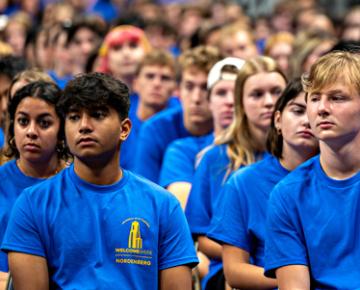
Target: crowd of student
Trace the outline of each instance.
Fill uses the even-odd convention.
[[[315,1],[286,1],[277,3],[272,15],[250,19],[239,4],[218,2],[196,5],[174,3],[158,5],[148,1],[120,2],[112,1],[37,3],[11,2],[1,8],[4,24],[0,33],[0,144],[2,148],[0,174],[0,290],[10,281],[18,289],[187,289],[199,287],[203,289],[360,289],[359,245],[360,163],[360,6],[351,7],[341,20],[331,19]]]

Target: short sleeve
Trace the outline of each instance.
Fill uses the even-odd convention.
[[[153,128],[152,123],[145,123],[141,128],[139,134],[137,147],[135,159],[134,171],[138,174],[156,183],[158,182],[162,161],[163,150],[157,141],[157,132],[154,132]]]
[[[187,182],[192,183],[193,176],[194,172],[194,160],[192,160],[181,146],[176,141],[169,145],[165,153],[161,170],[160,179],[160,186],[166,187],[171,184],[175,182]]]
[[[251,239],[248,229],[248,211],[247,200],[244,193],[244,189],[236,183],[235,176],[233,176],[224,186],[221,193],[221,198],[218,198],[215,207],[217,210],[214,214],[211,222],[210,229],[208,233],[208,237],[220,243],[224,243],[232,245],[242,249],[250,253]]]
[[[19,197],[16,202],[13,209],[10,217],[9,222],[1,248],[6,252],[14,251],[29,254],[45,257],[45,253],[43,245],[36,222],[36,217],[34,216],[34,212],[30,202],[29,196],[26,189]]]
[[[161,270],[182,265],[190,265],[191,267],[195,266],[198,262],[192,238],[182,209],[178,202],[169,213],[169,217],[163,217],[162,219],[160,236],[159,257],[159,269]]]
[[[298,219],[293,199],[287,198],[291,192],[290,187],[280,184],[272,191],[268,207],[267,224],[267,229],[265,245],[265,275],[268,277],[275,277],[275,270],[283,266],[292,265],[308,265],[307,252],[300,223]]]
[[[210,177],[210,167],[208,163],[208,154],[205,154],[196,169],[192,186],[185,210],[186,215],[192,234],[197,235],[204,235],[207,233],[211,220],[212,215],[212,211]]]

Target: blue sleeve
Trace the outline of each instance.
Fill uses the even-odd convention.
[[[12,211],[7,229],[5,235],[2,246],[2,250],[7,251],[5,252],[13,251],[45,257],[45,253],[43,245],[40,236],[39,231],[33,209],[30,202],[28,194],[26,189],[19,197],[16,202]]]
[[[160,179],[160,186],[166,187],[175,182],[185,182],[192,183],[194,171],[194,162],[181,146],[175,142],[169,145],[165,153],[161,170]]]
[[[209,169],[208,154],[205,154],[199,164],[195,172],[192,186],[185,210],[186,215],[190,228],[191,232],[196,235],[204,235],[207,233],[210,223],[212,215],[212,205],[210,187],[210,174]]]
[[[159,261],[159,269],[161,270],[182,265],[186,265],[195,266],[198,262],[192,238],[182,209],[179,203],[176,200],[176,205],[170,212],[169,216],[163,217],[161,226],[163,230],[161,231],[160,236]]]
[[[218,242],[232,245],[242,249],[250,253],[251,242],[251,238],[248,231],[248,207],[246,198],[244,193],[244,189],[240,187],[233,176],[224,186],[220,195],[222,197],[217,199],[215,208],[217,209],[211,221],[210,229],[208,233],[208,237]]]
[[[140,130],[138,139],[137,150],[135,160],[134,168],[134,172],[158,184],[162,160],[163,150],[160,145],[157,137],[157,133],[153,126],[149,126],[146,122]]]
[[[275,270],[283,266],[290,265],[308,265],[307,252],[304,240],[301,232],[302,230],[299,221],[296,216],[296,210],[293,205],[291,199],[287,198],[286,194],[291,194],[291,189],[283,186],[280,183],[272,192],[270,198],[268,209],[267,222],[267,229],[265,245],[265,275],[268,277],[275,277]]]

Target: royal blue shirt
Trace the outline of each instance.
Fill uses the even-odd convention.
[[[149,120],[143,121],[137,116],[137,111],[138,107],[139,97],[136,93],[132,93],[130,97],[131,106],[129,112],[129,117],[132,123],[132,126],[130,134],[123,144],[122,143],[120,163],[123,168],[131,171],[135,170],[135,158],[137,151],[138,146],[139,134],[141,128],[144,123]],[[171,97],[168,102],[167,107],[163,111],[173,108],[179,108],[180,106],[179,100],[175,97]],[[159,113],[152,116],[153,117]]]
[[[242,249],[246,251],[250,254],[250,259],[254,265],[264,267],[264,249],[266,228],[265,226],[266,220],[267,206],[270,193],[276,184],[290,172],[282,167],[278,159],[272,156],[268,156],[267,158],[237,171],[224,186],[221,196],[217,201],[216,210],[212,220],[208,237],[215,240],[220,243],[225,243]]]
[[[305,265],[309,267],[312,289],[360,289],[360,269],[359,265],[360,251],[360,172],[350,178],[343,180],[336,180],[327,176],[320,165],[319,156],[316,156],[293,171],[276,186],[271,194],[268,210],[267,233],[265,248],[265,274],[270,277],[274,277],[274,273],[277,268],[288,265]]]
[[[0,129],[0,147],[1,149],[4,145],[5,141],[5,139],[4,133],[1,127]]]
[[[159,113],[150,119],[141,127],[137,141],[138,145],[135,160],[135,172],[157,183],[159,182],[160,172],[163,161],[163,156],[168,145],[173,141],[177,139],[186,137],[191,135],[184,126],[183,119],[183,112],[181,108],[173,108]]]
[[[159,271],[181,265],[194,265],[198,262],[188,226],[179,202],[168,192],[156,185],[125,170],[121,180],[111,185],[93,185],[79,178],[74,171],[74,167],[70,166],[56,176],[25,190],[15,204],[1,250],[22,252],[46,258],[49,270],[51,283],[58,289],[158,289]]]
[[[23,174],[17,166],[16,164],[16,160],[11,160],[0,167],[0,231],[0,245],[2,243],[12,208],[16,200],[22,191],[26,188],[41,182],[45,180],[43,179],[30,177]],[[4,272],[8,272],[8,263],[7,256],[4,252],[0,252],[0,271]]]
[[[173,183],[178,182],[185,182],[192,183],[195,171],[195,163],[197,154],[204,148],[209,145],[213,142],[214,138],[213,134],[208,134],[208,135],[197,137],[193,136],[176,140],[170,144],[166,150],[161,170],[160,179],[160,186],[166,187]]]

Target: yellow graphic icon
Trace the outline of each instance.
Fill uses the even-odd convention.
[[[140,230],[140,226],[139,222],[135,221],[133,222],[132,222],[129,236],[128,241],[128,247],[130,248],[137,249],[141,249],[142,247],[142,240]]]

